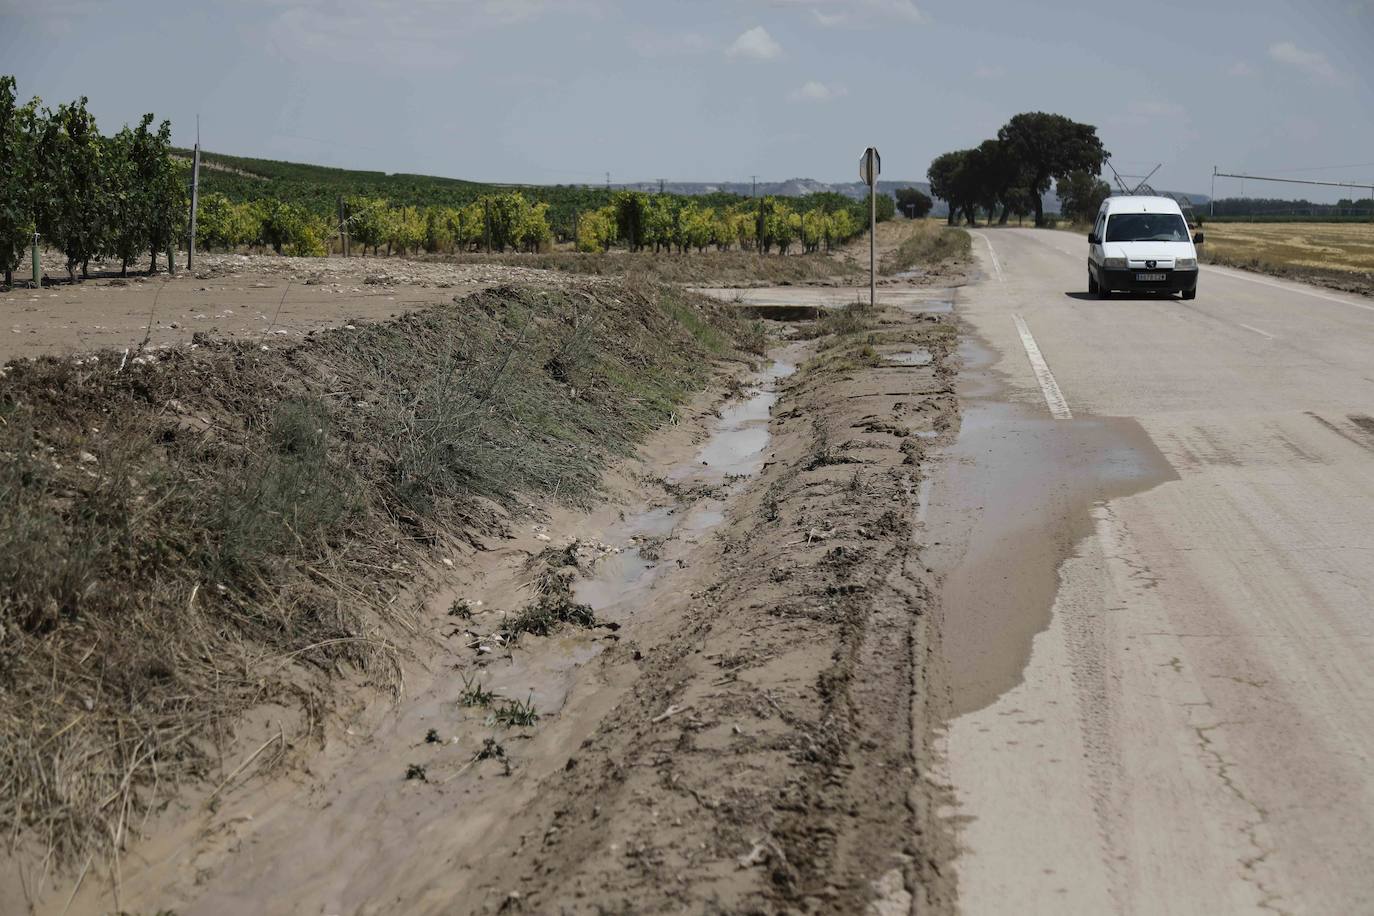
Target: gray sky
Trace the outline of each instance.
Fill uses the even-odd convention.
[[[558,183],[643,180],[746,180],[750,175],[853,180],[862,147],[875,142],[884,155],[884,177],[919,179],[939,152],[978,143],[1018,110],[1047,110],[1095,124],[1121,170],[1140,173],[1162,160],[1156,186],[1207,193],[1213,163],[1234,171],[1284,170],[1295,177],[1374,180],[1374,0],[1204,0],[1148,3],[883,0],[226,0],[217,3],[73,0],[0,0],[0,71],[17,75],[21,97],[37,94],[51,104],[85,94],[106,132],[150,110],[172,119],[177,143],[190,145],[198,111],[207,150],[317,163],[478,179]],[[1246,192],[1283,196],[1284,186],[1246,184]],[[1217,183],[1218,196],[1239,192],[1239,182]],[[1297,190],[1320,200],[1352,194]]]

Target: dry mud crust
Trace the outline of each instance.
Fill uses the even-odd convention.
[[[721,538],[693,563],[711,569],[670,626],[627,630],[637,649],[616,662],[638,666],[625,696],[537,792],[537,798],[500,833],[470,879],[476,895],[454,902],[460,911],[601,912],[860,912],[877,897],[901,909],[927,880],[934,854],[921,839],[927,819],[908,802],[925,736],[918,708],[924,668],[919,621],[930,596],[911,535],[921,455],[928,437],[949,426],[957,409],[949,378],[954,331],[947,319],[894,312],[850,315],[842,334],[824,337],[774,409],[774,460],[742,499]],[[930,355],[929,364],[915,366],[887,359],[917,349]]]
[[[132,271],[127,279],[97,268],[90,280],[73,284],[62,281],[35,291],[22,285],[0,293],[0,361],[21,357],[83,353],[94,350],[189,345],[203,334],[218,339],[239,339],[275,347],[295,344],[308,333],[337,326],[352,320],[382,320],[427,307],[449,303],[457,296],[500,285],[563,287],[575,282],[584,288],[596,281],[539,270],[485,263],[459,265],[421,262],[399,258],[294,258],[265,255],[198,254],[194,273],[147,275]],[[48,274],[65,276],[61,255],[49,257]]]
[[[121,354],[8,363],[0,373],[0,824],[18,856],[53,867],[111,854],[180,783],[218,777],[222,748],[245,710],[273,703],[301,709],[299,733],[282,735],[270,752],[310,746],[344,672],[352,668],[382,688],[398,688],[401,655],[430,649],[414,615],[440,559],[482,549],[535,499],[593,500],[607,466],[676,414],[678,404],[709,381],[742,327],[711,302],[673,290],[638,290],[598,283],[559,290],[504,287],[392,321],[333,330],[281,350],[221,341],[122,360]],[[24,896],[2,876],[0,896]]]
[[[564,251],[536,253],[432,255],[427,258],[438,263],[456,263],[462,265],[502,265],[547,270],[553,272],[634,279],[695,285],[704,283],[742,287],[782,285],[809,285],[830,286],[853,281],[860,272],[858,261],[841,252],[801,254],[760,253],[751,251],[633,252],[617,250],[603,253]]]

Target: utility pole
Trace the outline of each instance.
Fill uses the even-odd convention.
[[[187,267],[188,272],[194,270],[194,257],[196,236],[200,158],[199,116],[197,114],[197,138],[194,150],[189,233]]]
[[[606,174],[606,187],[609,192],[611,189],[611,174],[608,170],[605,174]]]
[[[1211,188],[1209,202],[1209,218],[1215,216],[1215,179],[1217,175],[1218,167],[1214,165],[1211,182]]]
[[[751,197],[757,197],[757,175],[751,176],[752,184]]]
[[[659,177],[658,181],[659,187],[659,193],[660,195],[664,193],[665,179]]]

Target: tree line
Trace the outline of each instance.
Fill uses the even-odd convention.
[[[1217,217],[1303,217],[1315,219],[1369,219],[1374,212],[1374,198],[1343,198],[1334,204],[1313,202],[1305,199],[1246,198],[1218,198],[1207,208],[1211,214]]]
[[[932,160],[928,173],[932,194],[949,202],[949,224],[965,219],[973,226],[980,212],[1004,225],[1014,213],[1019,219],[1033,213],[1037,227],[1046,224],[1042,198],[1054,182],[1064,214],[1075,219],[1091,219],[1103,200],[1110,194],[1110,187],[1097,177],[1109,157],[1093,127],[1056,114],[1029,112],[1015,115],[999,130],[996,138],[986,140],[974,148],[946,152]]]
[[[69,278],[75,279],[77,267],[85,277],[91,259],[118,260],[122,273],[142,255],[149,255],[150,270],[156,269],[157,253],[168,250],[182,235],[188,208],[184,173],[171,156],[170,125],[166,120],[154,128],[154,115],[146,114],[135,128],[125,127],[112,136],[101,135],[84,97],[51,110],[36,98],[20,106],[14,77],[0,75],[0,262],[7,286],[29,250],[35,231],[45,245],[64,253]]]

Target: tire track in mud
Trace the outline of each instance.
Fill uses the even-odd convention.
[[[653,602],[673,605],[671,617],[646,607],[642,623],[626,625],[621,651],[603,656],[603,664],[637,668],[622,699],[503,829],[464,882],[460,911],[597,912],[905,912],[913,899],[940,900],[936,830],[944,829],[920,800],[918,758],[926,743],[923,707],[926,650],[920,643],[929,590],[912,535],[922,454],[932,438],[951,425],[957,406],[950,380],[955,333],[949,316],[893,312],[865,316],[862,327],[820,342],[816,355],[787,384],[772,418],[773,460],[732,508],[718,538],[690,556],[691,570],[662,579]],[[930,360],[910,358],[913,345],[930,354]]]

